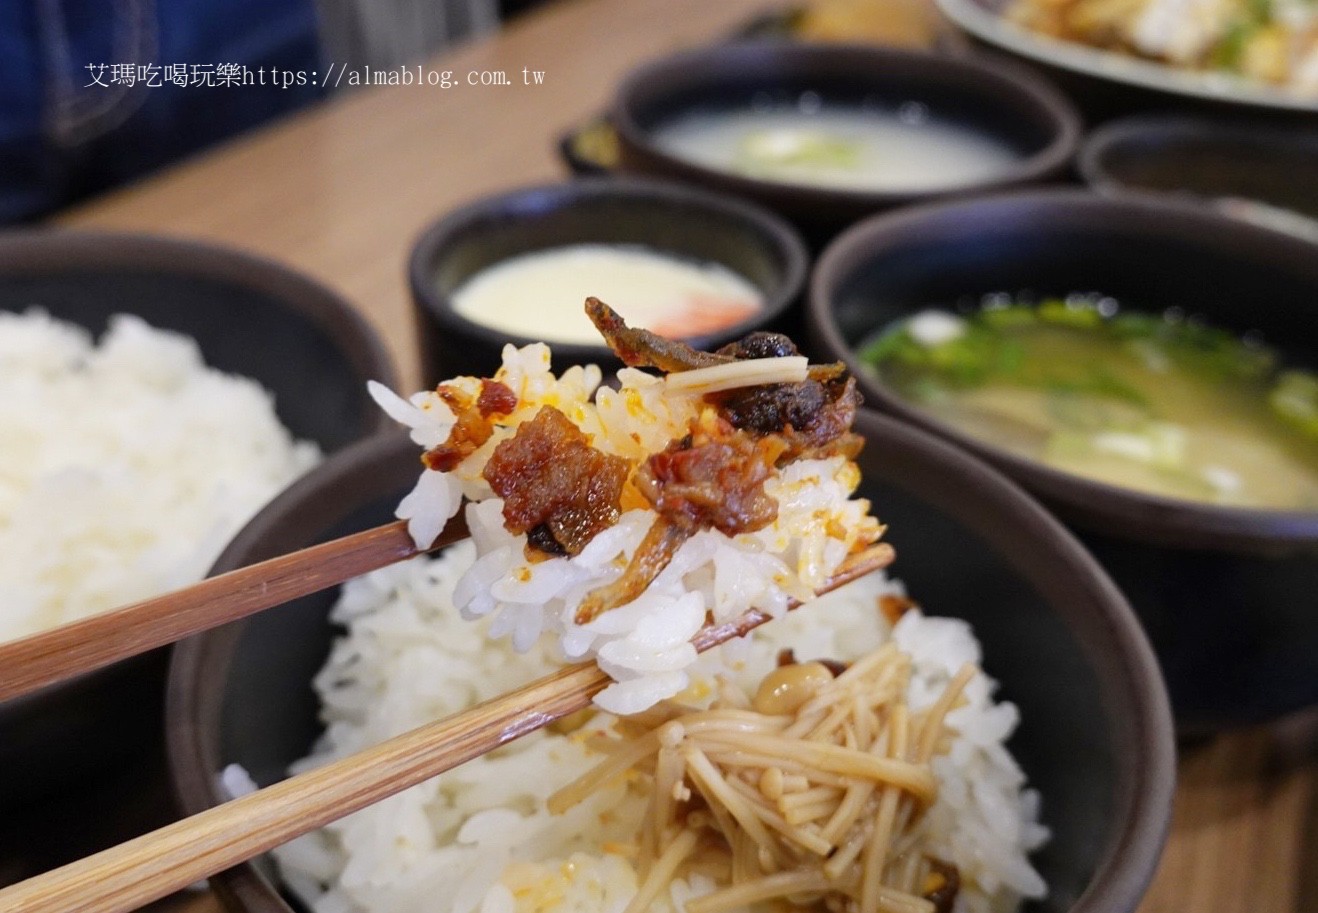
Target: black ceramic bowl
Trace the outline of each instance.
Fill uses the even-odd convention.
[[[625,79],[616,94],[611,116],[619,136],[622,170],[670,177],[754,199],[794,219],[815,241],[864,216],[910,203],[1055,179],[1066,172],[1079,140],[1079,121],[1068,101],[1040,78],[1023,76],[1011,64],[862,45],[808,45],[780,42],[752,42],[681,53],[638,68]],[[791,101],[813,92],[824,105],[875,105],[895,111],[910,101],[924,105],[931,117],[965,126],[1001,140],[1017,152],[1020,158],[994,179],[939,190],[899,191],[844,190],[762,180],[697,164],[674,155],[656,142],[655,131],[677,114],[692,111],[750,107],[758,96]]]
[[[383,427],[383,417],[364,392],[366,379],[394,380],[393,365],[372,330],[345,301],[324,287],[271,262],[211,246],[142,236],[49,231],[0,234],[0,310],[22,311],[35,306],[101,334],[111,314],[134,313],[154,326],[184,333],[196,339],[209,366],[256,379],[273,393],[279,418],[297,437],[312,440],[329,453]],[[159,651],[0,704],[0,807],[12,807],[107,770],[159,738],[166,651]]]
[[[1163,664],[1178,721],[1186,732],[1270,718],[1318,700],[1318,513],[1228,509],[1150,496],[1081,479],[980,443],[901,400],[861,367],[854,348],[875,330],[925,307],[978,302],[986,293],[1030,291],[1040,296],[1096,291],[1146,311],[1175,307],[1236,332],[1257,331],[1304,367],[1318,367],[1318,247],[1289,236],[1227,219],[1197,206],[1146,198],[1107,199],[1079,191],[1039,191],[915,209],[866,221],[839,237],[822,257],[812,283],[809,316],[816,343],[856,368],[868,403],[935,432],[988,459],[1042,499],[1076,530],[1126,593],[1145,625]]]
[[[1124,118],[1107,124],[1087,136],[1076,163],[1082,178],[1097,192],[1113,195],[1136,191],[1199,201],[1232,216],[1318,240],[1318,129],[1283,128],[1251,121],[1158,116]]]
[[[449,214],[425,230],[414,246],[409,261],[409,278],[422,348],[422,362],[426,385],[457,375],[490,376],[499,366],[504,344],[524,345],[541,340],[506,334],[454,312],[451,294],[473,275],[510,257],[555,247],[584,243],[638,245],[684,259],[720,264],[743,276],[761,291],[765,305],[755,315],[723,330],[686,339],[700,348],[711,348],[761,328],[790,330],[800,323],[800,302],[809,261],[802,241],[788,224],[761,208],[737,200],[673,184],[633,180],[585,179],[569,183],[528,188],[478,200]],[[621,365],[606,345],[551,342],[555,372],[571,365],[596,363],[611,369]]]
[[[1131,913],[1154,870],[1168,821],[1174,774],[1174,752],[1165,692],[1145,638],[1118,591],[1071,535],[1021,491],[984,464],[926,434],[862,410],[856,428],[870,441],[861,457],[864,495],[873,499],[899,555],[895,571],[930,610],[970,619],[984,645],[987,671],[1001,681],[1001,696],[1018,704],[1024,721],[1010,746],[1043,797],[1044,818],[1054,838],[1034,859],[1053,893],[1032,911]],[[171,670],[168,716],[171,769],[184,809],[193,813],[222,801],[216,776],[228,763],[242,764],[262,786],[282,779],[290,762],[306,754],[321,728],[309,681],[325,659],[335,631],[325,618],[336,594],[327,591],[194,638],[177,648]],[[217,569],[237,566],[386,520],[417,475],[416,448],[403,439],[376,438],[350,450],[289,489],[235,539]],[[277,891],[269,859],[223,872],[211,882],[233,913],[288,913],[292,904]]]

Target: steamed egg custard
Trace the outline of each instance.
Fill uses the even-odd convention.
[[[723,264],[686,259],[638,245],[578,244],[547,249],[512,257],[482,270],[462,284],[453,295],[454,311],[470,320],[516,336],[561,343],[598,344],[599,334],[583,311],[580,303],[591,293],[616,301],[624,318],[656,328],[656,332],[675,338],[700,336],[730,327],[751,317],[765,305],[760,290],[747,279]]]
[[[804,93],[795,104],[767,104],[727,110],[697,110],[680,114],[658,128],[655,141],[670,154],[704,166],[764,180],[834,189],[883,192],[935,190],[991,180],[1006,171],[1018,157],[1014,150],[1000,139],[933,115],[925,104],[911,101],[893,109],[869,105],[826,105],[813,93]]]
[[[895,394],[972,437],[1060,470],[1145,493],[1223,506],[1291,510],[1318,510],[1318,375],[1283,367],[1275,350],[1173,313],[1162,315],[1120,311],[1113,299],[1077,297],[1030,306],[1000,296],[965,316],[937,310],[924,311],[889,328],[861,347],[861,357]]]

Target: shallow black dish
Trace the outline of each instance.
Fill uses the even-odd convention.
[[[793,330],[800,320],[800,305],[809,259],[800,237],[787,223],[762,208],[717,194],[657,181],[585,179],[563,184],[526,188],[477,200],[440,219],[424,231],[413,247],[409,262],[409,279],[422,351],[423,379],[427,385],[458,375],[490,376],[499,366],[502,347],[510,342],[521,347],[539,340],[506,334],[454,312],[450,295],[477,272],[511,257],[558,246],[586,243],[639,245],[685,259],[722,264],[743,276],[761,291],[765,305],[749,318],[720,331],[685,340],[708,349],[762,328]],[[601,344],[551,343],[555,372],[576,364],[598,364],[613,369],[621,364],[601,340]]]
[[[1165,692],[1147,642],[1119,592],[1073,538],[1031,499],[987,466],[924,433],[863,410],[856,427],[871,442],[862,455],[863,493],[874,499],[899,555],[895,571],[931,611],[962,615],[972,622],[985,647],[986,669],[1002,682],[1001,696],[1019,703],[1024,723],[1012,742],[1013,751],[1044,798],[1044,816],[1054,840],[1034,858],[1053,891],[1049,900],[1029,907],[1038,913],[1131,913],[1154,871],[1168,822],[1174,777],[1174,753]],[[321,730],[310,679],[323,663],[335,632],[325,617],[337,594],[326,591],[184,642],[174,653],[168,705],[171,768],[183,808],[194,813],[223,800],[215,774],[229,763],[241,763],[262,786],[282,779],[289,763],[304,755]],[[384,521],[417,477],[416,447],[402,438],[377,438],[357,446],[293,486],[244,529],[221,558],[219,571]],[[274,886],[272,865],[265,859],[224,872],[210,882],[233,913],[288,913],[290,905]]]
[[[327,454],[380,429],[386,420],[365,394],[366,379],[394,380],[393,364],[372,330],[343,299],[324,287],[269,261],[207,245],[144,236],[52,231],[15,232],[0,236],[0,310],[21,311],[35,306],[101,334],[111,314],[134,313],[155,326],[185,333],[197,340],[209,366],[254,378],[274,394],[279,419],[298,437],[315,441]],[[39,801],[57,787],[65,789],[159,744],[166,651],[161,650],[0,704],[0,767],[7,775],[0,784],[0,809]]]
[[[816,45],[761,41],[683,52],[643,66],[632,72],[618,88],[610,116],[619,136],[622,171],[670,177],[755,200],[789,216],[816,242],[865,215],[916,202],[970,194],[1059,178],[1066,173],[1079,140],[1080,121],[1068,101],[1041,79],[1021,75],[1015,67],[995,61],[860,45]],[[678,112],[749,106],[757,94],[792,96],[816,92],[824,104],[875,103],[895,108],[911,100],[925,105],[933,117],[971,127],[1002,140],[1018,153],[1019,159],[993,179],[939,190],[897,191],[842,190],[762,180],[689,162],[661,148],[653,132]]]
[[[1098,291],[1139,310],[1177,308],[1239,333],[1256,330],[1301,367],[1318,367],[1318,245],[1218,216],[1196,205],[1143,198],[1107,199],[1079,191],[1040,191],[920,208],[869,220],[844,234],[824,253],[812,282],[809,317],[816,344],[855,367],[869,404],[929,429],[986,458],[1040,497],[1076,530],[1130,598],[1160,655],[1179,725],[1186,732],[1267,719],[1318,701],[1318,513],[1230,509],[1149,496],[1064,474],[974,440],[897,397],[859,364],[854,348],[874,331],[924,307],[978,302],[986,293],[1028,291],[1040,296]]]

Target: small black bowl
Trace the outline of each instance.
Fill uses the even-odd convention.
[[[1113,195],[1131,192],[1157,193],[1210,205],[1229,215],[1318,239],[1318,129],[1283,128],[1250,120],[1217,120],[1185,117],[1141,116],[1112,121],[1087,136],[1076,162],[1082,178],[1097,192]]]
[[[374,378],[391,383],[395,375],[390,358],[369,325],[339,295],[275,263],[213,246],[146,236],[46,230],[0,234],[0,310],[20,312],[34,306],[100,335],[112,314],[133,313],[154,326],[195,337],[208,366],[253,378],[273,393],[279,419],[295,436],[316,442],[327,454],[381,429],[388,421],[366,395],[365,381]],[[75,782],[83,782],[160,743],[166,650],[159,650],[0,704],[0,808],[33,805]]]
[[[1080,138],[1080,121],[1068,101],[1040,78],[1024,76],[1008,63],[862,45],[815,45],[762,41],[684,52],[640,67],[629,75],[617,90],[611,116],[618,134],[623,171],[671,177],[756,200],[792,218],[814,240],[820,240],[853,221],[873,213],[921,201],[964,195],[1059,178],[1066,173]],[[910,101],[924,105],[931,116],[974,128],[1009,144],[1021,157],[993,179],[937,190],[899,191],[844,190],[762,180],[690,162],[666,150],[656,141],[655,130],[676,115],[687,111],[750,107],[757,96],[791,99],[813,92],[823,104],[877,104],[894,109]]]
[[[764,305],[754,316],[717,332],[686,339],[700,348],[712,348],[757,329],[793,330],[800,319],[800,302],[808,266],[808,255],[796,231],[773,214],[741,201],[673,184],[637,180],[585,179],[563,184],[527,188],[478,200],[449,214],[425,230],[413,247],[409,263],[409,278],[422,349],[422,368],[426,385],[457,375],[490,376],[499,366],[504,344],[523,346],[539,340],[507,334],[455,313],[450,295],[476,273],[511,257],[558,246],[588,243],[638,245],[685,259],[722,264],[746,278],[762,292]],[[610,370],[621,364],[602,341],[598,344],[551,343],[556,372],[571,365],[596,363]]]
[[[822,257],[812,282],[809,318],[816,344],[853,366],[869,403],[947,438],[987,459],[1041,498],[1074,528],[1125,591],[1143,621],[1162,662],[1180,728],[1187,733],[1269,719],[1318,701],[1318,513],[1232,509],[1146,495],[1068,475],[977,441],[902,400],[860,365],[855,348],[874,331],[926,307],[979,301],[985,294],[1028,292],[1040,296],[1096,291],[1141,310],[1176,308],[1238,333],[1258,331],[1302,367],[1318,367],[1318,245],[1219,216],[1196,205],[1135,197],[1108,199],[1081,191],[1057,190],[1002,195],[905,211],[865,221],[838,238]]]
[[[1169,820],[1174,777],[1174,750],[1166,694],[1146,639],[1119,592],[1071,535],[1024,493],[988,466],[929,435],[863,409],[855,427],[870,442],[858,460],[863,472],[862,494],[873,500],[899,556],[894,569],[931,612],[966,617],[983,642],[986,670],[1001,682],[1001,697],[1018,703],[1023,723],[1009,746],[1043,797],[1043,817],[1054,837],[1033,859],[1052,891],[1048,900],[1026,907],[1036,913],[1133,913],[1153,872]],[[306,754],[322,729],[310,683],[339,631],[326,619],[335,591],[310,596],[186,641],[174,651],[167,712],[171,769],[183,809],[193,814],[225,800],[217,775],[229,763],[241,764],[261,786],[282,780],[290,763]],[[297,483],[252,521],[221,557],[217,572],[385,521],[417,476],[416,446],[399,437],[379,437],[349,450]],[[271,861],[264,858],[221,873],[210,881],[231,913],[288,913],[297,903],[280,895]]]

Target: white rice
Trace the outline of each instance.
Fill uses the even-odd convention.
[[[880,528],[864,499],[849,499],[861,479],[857,466],[842,457],[797,460],[765,483],[765,492],[778,502],[777,521],[760,530],[731,537],[713,529],[695,534],[681,546],[671,563],[639,598],[586,624],[576,624],[575,611],[587,594],[619,577],[657,515],[637,493],[624,488],[620,522],[595,536],[578,555],[531,562],[525,558],[526,535],[511,535],[503,526],[502,503],[481,475],[491,452],[545,406],[554,406],[588,435],[595,448],[638,464],[688,432],[690,422],[705,408],[700,392],[670,391],[663,379],[632,368],[619,371],[620,390],[600,388],[600,369],[573,367],[557,378],[550,371],[550,348],[538,343],[519,349],[507,345],[497,379],[519,396],[516,411],[498,421],[493,437],[450,472],[427,470],[399,508],[419,546],[426,547],[467,498],[466,518],[480,557],[457,584],[454,599],[465,618],[491,617],[490,638],[511,637],[515,649],[528,650],[548,631],[569,659],[595,658],[615,682],[594,699],[598,706],[613,713],[636,713],[687,688],[696,653],[688,642],[710,614],[716,623],[736,618],[753,607],[780,616],[792,598],[809,600],[849,553],[878,538]],[[405,401],[376,383],[371,392],[387,414],[411,428],[413,441],[428,449],[446,441],[455,418],[438,394],[426,390]],[[476,398],[481,381],[466,376],[449,382]]]
[[[611,724],[608,714],[599,714],[584,730],[568,735],[543,730],[276,850],[285,882],[317,913],[619,913],[639,883],[630,859],[646,798],[618,782],[558,817],[545,810],[546,797],[594,765],[586,734]],[[348,583],[332,617],[348,627],[315,682],[326,730],[311,756],[294,766],[294,772],[314,767],[516,687],[557,667],[554,642],[543,638],[521,653],[488,638],[489,618],[475,625],[460,620],[451,595],[476,555],[474,546],[465,542],[436,559],[417,559]],[[948,755],[935,762],[940,796],[925,818],[929,853],[956,864],[964,883],[955,909],[964,913],[1011,910],[1021,897],[1042,896],[1045,886],[1026,858],[1048,835],[1038,821],[1039,801],[1003,744],[1018,722],[1014,705],[992,701],[993,682],[980,673],[967,688],[968,703],[947,717],[957,736]],[[874,574],[699,659],[683,699],[713,695],[713,674],[728,673],[749,689],[774,666],[779,648],[791,646],[799,658],[852,659],[891,638],[913,658],[914,672],[909,698],[914,708],[926,706],[964,662],[979,663],[979,646],[965,622],[909,612],[891,632],[881,620],[876,597],[901,588]],[[711,891],[711,881],[677,882],[654,910],[681,911],[681,899]]]
[[[0,640],[18,637],[200,580],[226,542],[262,504],[320,459],[315,444],[294,441],[276,418],[271,396],[257,382],[207,369],[193,340],[152,328],[135,316],[115,316],[99,347],[83,329],[33,309],[22,315],[0,311],[0,586]]]

